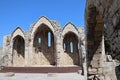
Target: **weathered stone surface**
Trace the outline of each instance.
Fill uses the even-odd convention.
[[[3,55],[5,56],[7,55],[8,57],[4,59],[8,59],[3,63],[7,64],[5,66],[23,67],[28,66],[30,67],[31,66],[41,67],[46,66],[76,66],[82,65],[82,53],[83,51],[80,46],[85,46],[84,32],[82,28],[76,28],[76,26],[74,24],[70,23],[66,24],[63,29],[61,28],[59,23],[56,21],[52,21],[47,19],[46,17],[42,16],[40,19],[30,26],[31,28],[29,31],[25,32],[19,27],[16,28],[11,34],[4,37]],[[84,54],[85,56],[85,52],[84,50]],[[82,43],[84,44],[81,44]]]
[[[88,67],[89,65],[97,68],[98,70],[96,74],[97,75],[99,75],[99,80],[101,78],[100,74],[103,73],[104,76],[103,77],[105,76],[105,79],[102,80],[116,80],[115,76],[117,75],[115,74],[111,74],[115,72],[115,64],[114,66],[111,64],[115,63],[113,61],[113,59],[116,59],[120,61],[120,45],[119,47],[120,43],[119,41],[120,37],[119,32],[120,32],[120,28],[117,27],[120,27],[120,14],[119,16],[120,8],[120,4],[119,6],[120,0],[87,0],[86,4],[85,15],[86,31],[86,44],[88,59]],[[103,32],[103,27],[107,28],[107,34],[110,39],[111,51],[111,52],[107,54],[111,54],[111,56],[105,56],[104,49],[103,45],[104,45],[102,36],[104,35]],[[102,56],[100,58],[99,54],[100,55]],[[106,75],[109,74],[110,72],[110,75]],[[116,79],[119,80],[119,79],[120,78]],[[91,44],[92,41],[92,46]],[[101,59],[104,58],[106,59]],[[106,68],[105,70],[103,69]],[[103,72],[100,71],[102,70]],[[108,70],[109,72],[106,71]],[[96,56],[97,54],[98,56]],[[107,58],[107,62],[106,60]],[[105,61],[105,65],[104,63]],[[105,57],[102,57],[103,56]],[[112,63],[109,63],[110,62]],[[110,66],[107,66],[108,65]],[[89,74],[89,71],[88,72]],[[104,73],[105,72],[107,73]]]
[[[97,69],[95,68],[91,68],[93,69],[89,69],[89,73],[91,74],[95,74],[93,75],[97,74]]]
[[[120,80],[119,75],[120,77],[120,70],[118,64],[119,66],[120,57],[119,53],[120,53],[120,5],[120,0],[87,0],[86,5],[85,14],[86,32],[86,37],[84,37],[83,30],[84,29],[78,28],[77,28],[71,23],[66,24],[64,28],[62,29],[57,21],[51,21],[49,20],[45,17],[44,16],[40,18],[40,19],[30,26],[31,28],[28,32],[24,32],[20,27],[16,28],[11,34],[4,37],[3,56],[3,60],[2,60],[5,66],[35,66],[39,67],[44,66],[73,66],[85,64],[83,66],[85,74],[85,78],[96,80]],[[104,42],[104,36],[103,32],[104,27],[107,28],[107,32],[108,36],[110,39],[111,50],[110,55],[105,55]],[[48,40],[49,36],[48,35],[49,31],[51,36],[49,43]],[[118,61],[116,65],[116,62],[115,63],[113,59],[117,59]],[[91,67],[92,68],[88,68],[88,73],[87,71],[87,67]],[[71,44],[73,48],[71,50]],[[82,71],[78,71],[79,74]],[[92,76],[86,76],[88,75],[86,74],[90,75]],[[87,54],[86,56],[86,52],[87,50]],[[86,38],[86,43],[85,41]],[[80,45],[77,44],[82,44]]]
[[[103,68],[98,68],[98,74],[103,74]]]

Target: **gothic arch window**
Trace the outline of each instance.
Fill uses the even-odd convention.
[[[54,36],[52,30],[49,28],[50,27],[44,24],[43,24],[39,26],[34,35],[33,46],[35,57],[35,61],[34,59],[35,65],[55,65],[55,54],[54,51],[55,53],[54,49],[55,51],[54,43]]]
[[[67,59],[71,61],[68,61],[68,64],[71,65],[79,65],[79,56],[78,43],[78,36],[76,36],[76,34],[72,32],[69,32],[65,34],[63,40],[63,46],[64,52],[66,55],[67,56],[66,59],[69,58]]]
[[[39,36],[38,41],[38,43],[41,44],[41,38]]]
[[[51,32],[48,32],[48,47],[51,47]]]
[[[74,49],[73,42],[70,42],[70,50],[69,48],[71,54],[72,52],[73,54]]]
[[[63,43],[63,48],[65,52],[66,50],[66,43]]]
[[[12,62],[14,66],[20,66],[24,65],[25,57],[25,42],[22,36],[18,35],[14,38],[13,39],[13,49],[12,58]]]

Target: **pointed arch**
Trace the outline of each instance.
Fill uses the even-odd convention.
[[[23,66],[25,65],[23,63],[24,63],[25,59],[25,38],[24,31],[19,27],[17,27],[12,33],[10,37],[10,43],[11,47],[10,50],[12,57],[11,58],[12,66]],[[19,61],[23,60],[22,62],[24,62],[22,63],[24,65],[20,65],[18,64],[21,64],[21,62]],[[17,61],[19,62],[14,62]],[[21,56],[18,56],[19,55]],[[21,60],[19,60],[19,59],[20,59]]]
[[[64,54],[65,52],[64,57],[66,58],[62,58],[66,60],[66,59],[69,60],[65,63],[68,65],[79,65],[79,58],[80,60],[79,55],[79,51],[77,47],[78,47],[79,39],[79,33],[77,28],[70,22],[68,24],[67,23],[63,29],[62,34],[63,38],[62,42],[64,50]]]
[[[51,21],[44,16],[42,16],[42,17],[38,19],[36,23],[33,25],[33,29],[31,35],[33,38],[34,36],[34,35],[39,27],[41,27],[41,25],[45,25],[50,28],[54,35],[54,29],[52,24]]]
[[[63,36],[69,32],[72,32],[78,36],[79,35],[78,31],[79,32],[77,28],[76,29],[75,25],[70,22],[68,23],[67,23],[63,29],[62,34]]]
[[[11,42],[13,39],[14,38],[19,35],[24,38],[25,38],[24,33],[24,31],[19,27],[18,27],[12,32],[11,37]]]
[[[22,36],[18,35],[13,38],[12,52],[12,65],[15,66],[24,66],[25,62],[25,41]]]
[[[55,48],[54,33],[54,28],[51,22],[52,21],[49,21],[46,17],[42,16],[33,26],[33,29],[31,34],[31,38],[32,42],[31,40],[32,51],[34,54],[34,56],[32,56],[36,59],[33,60],[34,64],[32,65],[55,65]]]
[[[65,34],[63,38],[63,42],[62,45],[63,43],[64,52],[65,54],[63,55],[67,57],[65,59],[69,60],[67,63],[67,65],[79,65],[79,58],[80,60],[79,55],[78,44],[79,42],[78,37],[75,33],[71,32],[69,32]],[[65,45],[65,49],[64,47]]]

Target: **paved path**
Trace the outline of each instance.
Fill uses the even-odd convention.
[[[81,75],[77,73],[52,73],[42,74],[40,73],[41,74],[37,73],[33,73],[35,74],[31,73],[15,73],[15,75],[13,76],[8,76],[8,73],[0,73],[0,80],[84,80],[84,77]]]

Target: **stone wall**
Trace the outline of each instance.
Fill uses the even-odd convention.
[[[34,59],[34,64],[36,65],[40,64],[38,65],[55,65],[55,53],[54,49],[55,51],[55,46],[53,45],[55,45],[53,32],[45,25],[41,25],[37,31],[35,35],[33,47],[34,47],[34,56],[35,54]]]
[[[59,23],[55,21],[51,21],[46,18],[44,16],[39,19],[33,24],[32,24],[30,29],[28,32],[24,32],[20,27],[18,27],[9,35],[4,37],[4,41],[3,52],[4,55],[7,55],[7,60],[5,63],[6,65],[4,66],[11,66],[18,67],[23,66],[21,67],[28,66],[35,66],[39,67],[46,66],[81,66],[82,64],[82,51],[81,46],[84,46],[84,44],[83,44],[85,40],[84,38],[83,31],[81,28],[77,28],[76,26],[71,23],[66,24],[64,28],[62,29],[59,24]]]
[[[103,45],[102,40],[105,40],[102,37],[104,36],[103,32],[104,27],[107,28],[107,33],[109,40],[110,38],[111,52],[107,53],[111,55],[113,59],[117,59],[118,61],[120,58],[120,54],[119,56],[120,50],[119,51],[120,47],[120,29],[120,0],[87,0],[86,3],[85,16],[86,32],[86,42],[88,61],[88,67],[92,68],[95,73],[93,74],[100,76],[99,70],[99,69],[103,68],[101,69],[104,71],[106,70],[104,70],[105,66],[104,65],[111,64],[109,65],[113,64],[114,61],[113,61],[110,63],[106,61],[106,57]],[[104,75],[104,72],[103,73],[104,76],[106,77],[107,76],[107,78],[103,79],[99,79],[102,80],[110,80],[111,74],[116,72],[115,69],[115,67],[116,65],[113,66],[109,68],[111,68],[110,75],[105,75],[107,74],[106,72]],[[117,75],[113,74],[111,80],[116,80],[115,76]],[[88,72],[89,73],[90,73],[89,69]],[[103,63],[106,62],[105,64]],[[100,65],[101,63],[102,65]],[[96,70],[97,68],[98,70]],[[102,77],[98,77],[100,78]]]
[[[100,23],[102,21],[103,25],[102,24],[101,27],[103,27],[107,28],[107,32],[111,42],[111,53],[112,57],[117,58],[117,54],[118,56],[120,52],[118,48],[120,48],[120,46],[118,45],[120,45],[119,41],[120,37],[120,14],[119,16],[120,12],[120,7],[119,5],[120,1],[118,0],[106,0],[108,1],[100,0],[87,0],[85,13],[86,25],[86,29],[87,31],[85,32],[89,33],[90,32],[88,26],[90,27],[89,23],[90,25],[91,23],[91,28],[96,25],[96,22],[97,20],[98,22],[98,19]],[[97,15],[102,17],[101,18],[97,17]],[[98,27],[98,30],[100,30],[100,27]],[[91,15],[93,14],[94,16],[90,16],[91,13]],[[90,41],[90,37],[89,40],[88,42]],[[96,26],[100,26],[100,25],[98,25]],[[92,38],[91,34],[90,36]],[[99,19],[104,19],[102,20]]]
[[[24,66],[25,62],[25,60],[24,57],[25,59],[24,53],[25,55],[24,51],[25,53],[25,46],[24,48],[25,43],[24,39],[20,36],[19,35],[14,38],[13,47],[13,54],[12,58],[13,58],[12,62],[13,66]]]

